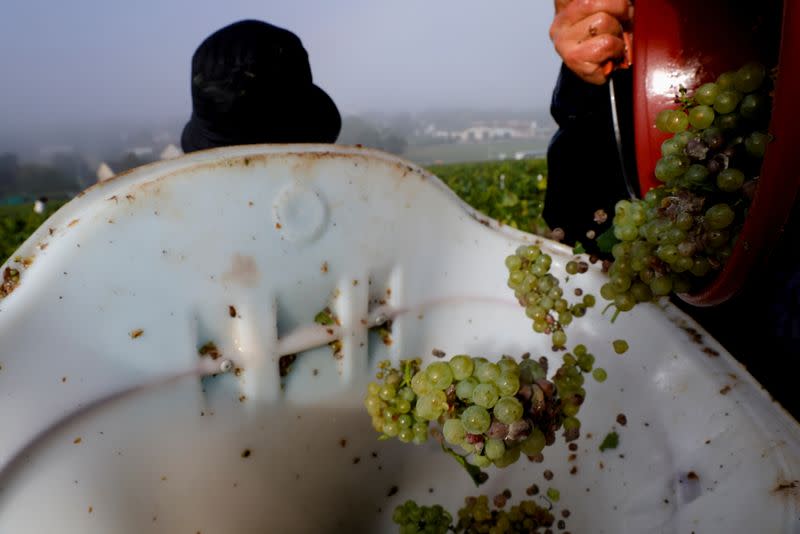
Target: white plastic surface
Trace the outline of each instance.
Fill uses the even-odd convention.
[[[467,495],[496,494],[508,487],[517,501],[532,483],[561,490],[556,510],[570,509],[570,532],[623,533],[799,532],[800,429],[723,349],[673,306],[641,305],[612,324],[598,306],[568,327],[569,346],[586,343],[610,378],[601,385],[589,379],[576,460],[561,439],[546,451],[543,465],[523,461],[505,470],[489,469],[490,481],[478,489],[432,440],[423,447],[378,441],[361,403],[367,381],[382,358],[430,357],[432,349],[497,358],[503,354],[547,354],[554,369],[560,361],[544,336],[535,333],[505,284],[504,256],[535,238],[483,219],[463,204],[436,179],[409,163],[374,151],[329,146],[239,147],[206,152],[147,166],[92,189],[60,210],[17,253],[34,262],[22,271],[21,283],[0,305],[0,533],[186,533],[395,532],[390,511],[408,498],[456,510]],[[326,344],[332,334],[313,326],[314,315],[328,304],[339,317],[343,349],[338,360]],[[594,265],[587,274],[572,277],[565,287],[598,295],[604,276]],[[366,329],[379,316],[393,318],[392,344],[388,346]],[[572,256],[569,248],[543,241],[557,273]],[[279,376],[278,357],[310,345],[322,346],[299,354],[286,379]],[[224,356],[215,362],[198,358],[198,346],[213,340]],[[620,434],[620,448],[600,453],[598,444],[612,428]],[[610,347],[614,339],[627,339],[631,349],[620,357]],[[224,360],[235,370],[209,378]],[[549,483],[541,475],[546,468],[556,473]],[[626,427],[615,422],[621,412],[627,416]]]

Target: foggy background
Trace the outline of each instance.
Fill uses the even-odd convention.
[[[16,163],[32,161],[50,165],[55,155],[74,159],[75,173],[92,175],[81,182],[92,182],[99,163],[114,161],[116,173],[128,164],[155,159],[168,143],[179,145],[179,133],[190,113],[190,58],[201,41],[218,28],[245,18],[262,19],[297,33],[308,52],[315,82],[331,95],[345,119],[341,143],[361,142],[404,155],[417,161],[508,157],[523,144],[509,144],[509,155],[497,148],[453,154],[415,153],[410,148],[447,141],[451,145],[516,135],[495,128],[519,128],[513,124],[532,124],[537,142],[530,149],[540,150],[553,130],[547,110],[559,63],[547,33],[554,9],[552,0],[406,0],[398,3],[370,0],[231,0],[224,2],[205,0],[70,0],[4,0],[0,31],[0,155],[13,155]],[[484,133],[468,133],[470,127],[484,128]]]

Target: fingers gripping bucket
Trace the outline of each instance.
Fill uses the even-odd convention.
[[[544,354],[558,363],[546,337],[535,333],[505,284],[503,258],[521,244],[541,241],[558,272],[572,256],[568,248],[496,224],[464,205],[434,177],[402,160],[373,151],[325,146],[223,148],[145,167],[87,191],[53,216],[19,250],[20,285],[0,303],[0,532],[124,533],[157,532],[394,532],[390,512],[407,498],[456,510],[466,495],[496,494],[508,487],[517,498],[533,483],[558,487],[573,531],[640,532],[796,531],[799,428],[716,342],[672,306],[643,305],[613,323],[596,308],[569,327],[570,344],[586,343],[610,376],[603,385],[588,380],[583,432],[575,459],[561,440],[546,450],[542,465],[524,461],[504,470],[489,469],[490,480],[479,489],[432,441],[420,447],[377,439],[362,405],[366,384],[380,360],[432,355],[432,350],[488,356]],[[605,276],[595,268],[566,282],[565,290],[597,294]],[[622,437],[618,450],[599,452],[598,442],[614,427]],[[341,322],[328,328],[313,324],[315,314],[328,305]],[[392,321],[391,344],[368,329],[388,319]],[[611,349],[613,339],[627,339],[631,349],[621,357]],[[297,354],[286,376],[280,372],[280,356]],[[545,468],[556,473],[551,484],[541,477]],[[615,421],[621,412],[628,418],[624,427]],[[197,354],[211,340],[215,350]],[[338,352],[327,344],[340,339]]]

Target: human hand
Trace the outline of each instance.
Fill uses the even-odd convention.
[[[604,83],[609,72],[605,66],[608,62],[624,56],[626,44],[623,35],[623,24],[633,20],[633,4],[628,0],[555,0],[555,16],[550,28],[550,36],[558,53],[568,68],[585,81],[598,85]]]

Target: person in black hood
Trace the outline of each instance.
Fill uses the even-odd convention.
[[[341,129],[341,117],[336,105],[326,92],[314,84],[307,53],[298,37],[292,32],[258,20],[242,20],[218,30],[203,41],[192,56],[191,71],[192,114],[182,133],[181,142],[184,153],[224,146],[267,143],[334,143]]]

